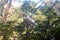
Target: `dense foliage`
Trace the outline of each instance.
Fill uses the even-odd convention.
[[[44,6],[44,8],[43,9],[41,9],[40,8],[36,10],[35,8],[35,4],[33,2],[24,2],[21,8],[14,8],[11,6],[11,0],[10,0],[10,2],[8,3],[8,0],[5,1],[5,0],[1,0],[1,3],[0,4],[2,5],[0,6],[1,13],[0,14],[2,15],[0,16],[0,40],[51,40],[51,39],[54,39],[54,40],[60,40],[60,17],[56,15],[57,12],[56,12],[56,9],[48,6]],[[35,21],[37,23],[37,25],[33,25],[33,23],[31,23],[31,21],[28,23],[27,21],[29,21],[29,20],[24,20],[24,18],[23,18],[24,16],[23,14],[27,15],[28,16],[33,19],[33,21]],[[33,25],[32,27],[31,25]],[[1,3],[2,3],[2,4]],[[42,7],[41,7],[42,8]],[[51,8],[52,8],[52,9]],[[29,23],[30,23],[30,24]],[[29,24],[29,25],[28,25]]]

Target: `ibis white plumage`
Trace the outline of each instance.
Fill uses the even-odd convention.
[[[23,17],[24,23],[28,26],[33,26],[38,24],[34,22],[36,21],[34,20],[28,16],[27,15],[23,15]]]

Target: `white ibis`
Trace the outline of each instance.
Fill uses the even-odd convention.
[[[24,23],[28,26],[33,26],[38,24],[34,22],[36,21],[34,20],[28,16],[27,15],[23,15],[23,17]]]

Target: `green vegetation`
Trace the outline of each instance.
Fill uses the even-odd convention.
[[[8,4],[7,0],[5,1],[5,0],[1,0],[1,1],[3,5],[1,5],[0,10],[2,10],[2,12],[1,12],[1,16],[0,16],[0,40],[49,40],[54,37],[56,40],[60,40],[60,17],[56,15],[56,9],[55,8],[50,9],[51,7],[48,6],[49,7],[45,6],[46,8],[43,9],[41,10],[41,9],[38,9],[36,11],[35,4],[33,2],[25,2],[25,3],[24,2],[21,8],[13,8],[13,7],[11,8],[11,2]],[[29,20],[24,20],[24,15],[23,14],[24,14],[30,17],[31,18],[37,23],[37,25],[33,25],[33,23],[30,23],[31,21],[29,23],[27,21],[29,21]],[[30,23],[31,25],[28,25]],[[30,13],[32,14],[30,15]],[[31,26],[32,24],[33,26]],[[5,6],[5,9],[4,9]],[[26,22],[25,22],[26,21]]]

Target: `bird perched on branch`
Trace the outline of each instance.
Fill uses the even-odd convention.
[[[37,25],[37,24],[34,19],[30,18],[28,15],[24,14],[23,13],[23,17],[24,23],[28,26],[32,26]]]

